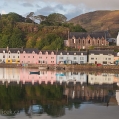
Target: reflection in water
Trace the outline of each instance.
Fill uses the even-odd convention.
[[[89,74],[87,74],[83,72],[66,72],[46,71],[42,71],[41,70],[39,74],[31,74],[28,72],[33,71],[37,72],[39,70],[35,69],[25,69],[5,68],[0,68],[0,101],[0,114],[3,116],[11,116],[15,117],[23,112],[27,115],[27,117],[39,116],[43,116],[46,114],[52,117],[59,117],[63,118],[63,116],[67,115],[66,110],[79,109],[81,109],[83,103],[84,104],[99,104],[105,107],[114,106],[115,106],[119,104],[119,89],[118,85],[119,83],[119,75],[117,74],[100,73],[94,74],[87,73]]]

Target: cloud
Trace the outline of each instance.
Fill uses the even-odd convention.
[[[23,3],[22,5],[25,7],[33,7],[33,5],[29,3]]]
[[[117,10],[119,9],[118,4],[119,6],[119,0],[79,0],[81,1],[77,0],[1,0],[7,3],[8,4],[12,3],[11,2],[18,5],[21,4],[19,5],[25,6],[25,7],[20,12],[22,11],[22,14],[25,14],[29,12],[33,12],[37,14],[49,15],[50,14],[56,12],[54,13],[59,13],[63,14],[69,19],[70,19],[81,14],[92,11],[101,10]],[[28,6],[31,9],[27,9]],[[24,9],[26,7],[25,11]],[[4,9],[3,7],[2,9]],[[10,9],[11,11],[11,8]]]
[[[66,4],[76,5],[76,6],[83,3],[84,4],[88,7],[90,8],[101,9],[119,9],[118,4],[119,6],[119,0],[79,0],[81,1],[77,0],[5,0],[3,1],[12,2],[10,1],[16,2],[20,2],[35,3],[42,2],[47,4],[48,3],[54,3],[68,5]]]
[[[2,9],[1,14],[8,14],[3,10]]]
[[[37,15],[39,14],[40,15],[46,15],[46,16],[50,14],[55,12],[56,11],[52,8],[54,7],[47,6],[40,9],[36,9],[38,10],[34,13]]]

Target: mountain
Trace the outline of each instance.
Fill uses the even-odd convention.
[[[107,11],[109,10],[103,11],[103,10],[101,11],[96,11],[83,14],[71,19],[72,20],[67,21],[70,23],[79,24],[85,29],[90,32],[99,31],[107,31],[107,29],[110,33],[112,37],[116,37],[118,33],[119,29],[119,10],[111,11]]]

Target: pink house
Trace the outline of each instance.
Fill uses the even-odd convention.
[[[23,63],[33,64],[37,64],[38,62],[38,51],[39,53],[38,49],[32,48],[26,48],[24,49],[23,49],[22,53],[20,55],[20,63],[24,64]]]
[[[39,64],[56,64],[56,51],[39,51],[38,58]]]

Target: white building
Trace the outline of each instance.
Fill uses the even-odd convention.
[[[99,64],[97,63],[102,64],[110,64],[114,63],[114,51],[112,50],[90,50],[89,53],[88,58],[89,56],[89,63],[95,64]]]
[[[116,43],[117,46],[119,46],[119,31],[118,33]]]
[[[56,55],[57,59],[56,63],[59,64],[82,64],[87,63],[87,52],[85,51],[58,51],[57,53],[57,57]]]

